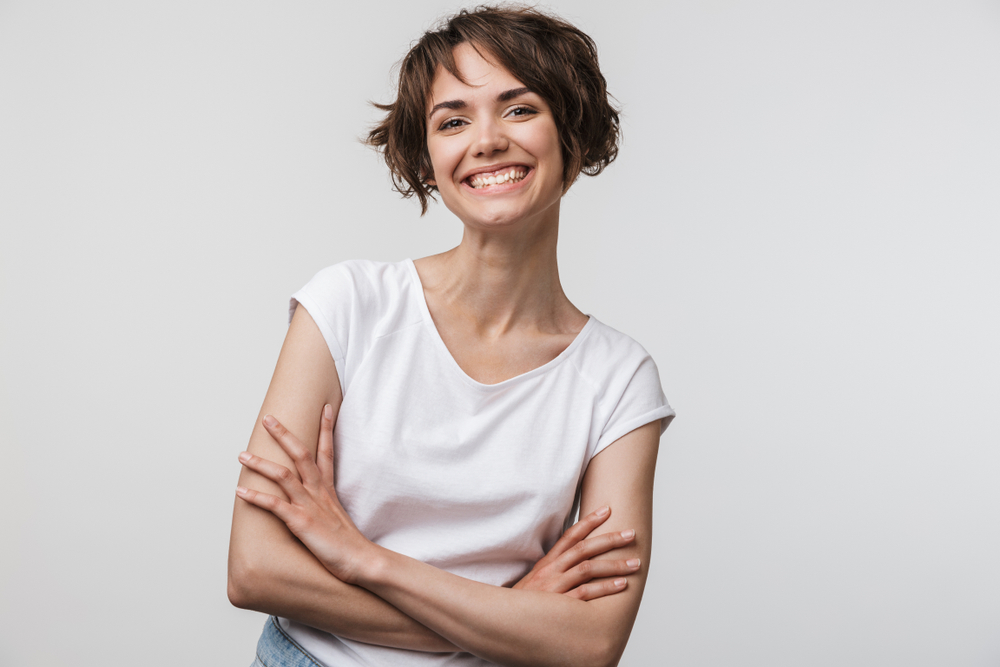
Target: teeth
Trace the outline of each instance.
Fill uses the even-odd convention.
[[[523,179],[527,174],[527,169],[520,167],[513,167],[506,171],[498,173],[488,174],[478,174],[468,179],[471,186],[476,189],[512,182],[517,182]]]

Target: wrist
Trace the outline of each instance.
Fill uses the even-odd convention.
[[[370,590],[385,580],[385,575],[390,569],[390,559],[392,552],[370,541],[367,547],[360,555],[350,583]]]

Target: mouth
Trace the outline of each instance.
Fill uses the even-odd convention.
[[[520,182],[526,178],[531,170],[529,166],[515,165],[498,169],[494,171],[475,173],[466,178],[463,182],[473,189],[479,191],[488,191],[491,189]]]

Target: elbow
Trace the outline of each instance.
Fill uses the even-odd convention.
[[[228,569],[227,586],[227,595],[230,603],[237,608],[248,609],[250,605],[249,601],[250,597],[246,585],[246,579],[241,571],[234,564],[231,559]]]
[[[227,584],[227,594],[229,602],[237,608],[246,609],[250,609],[249,597],[246,590],[238,579],[230,571]]]
[[[550,656],[551,660],[545,660],[544,664],[560,665],[571,664],[577,667],[614,667],[618,665],[624,650],[624,642],[609,633],[599,631],[576,636],[571,647],[564,646],[557,655]],[[533,662],[533,665],[541,663]]]
[[[258,590],[253,583],[261,581],[260,573],[255,574],[253,565],[245,559],[231,555],[228,566],[227,589],[227,595],[230,602],[233,606],[243,609],[257,610],[260,595]]]
[[[556,636],[546,633],[543,647],[534,647],[534,660],[524,665],[573,665],[577,667],[616,667],[621,659],[630,635],[631,623],[626,623],[628,619],[604,612],[586,602],[566,599],[566,606],[576,610],[579,615],[561,618],[549,628],[558,628]]]
[[[576,664],[586,665],[590,667],[616,667],[622,657],[628,637],[623,638],[616,633],[606,632],[595,632],[588,638],[587,657]]]
[[[595,667],[616,667],[620,661],[623,651],[624,646],[619,646],[619,642],[610,640],[606,640],[598,644],[595,648],[591,664]]]

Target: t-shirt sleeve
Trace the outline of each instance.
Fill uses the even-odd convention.
[[[638,361],[630,365],[633,370],[620,393],[595,447],[592,456],[600,452],[618,439],[635,429],[658,419],[661,420],[660,435],[664,432],[675,414],[668,403],[662,390],[658,370],[653,360],[648,354],[644,354]]]
[[[289,322],[299,304],[304,307],[318,327],[333,357],[340,379],[342,390],[346,385],[346,371],[345,366],[348,349],[353,311],[356,307],[357,297],[357,279],[346,262],[322,269],[303,287],[291,296],[289,308]]]

